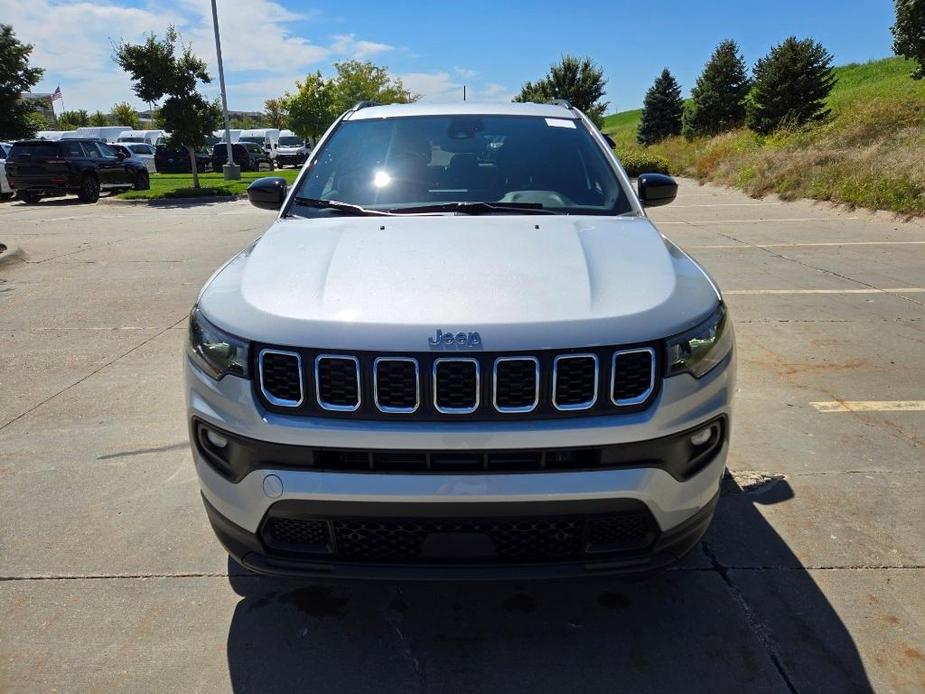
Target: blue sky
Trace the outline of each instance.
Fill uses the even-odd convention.
[[[234,109],[260,109],[263,100],[291,88],[296,79],[317,68],[329,75],[333,61],[355,57],[385,64],[428,101],[461,100],[462,84],[467,84],[472,99],[508,100],[525,80],[538,78],[563,54],[589,55],[605,69],[611,111],[639,107],[647,87],[664,66],[672,70],[687,93],[716,43],[726,37],[737,39],[750,66],[774,44],[791,35],[816,37],[833,53],[837,64],[890,56],[893,3],[889,0],[779,0],[763,2],[721,0],[653,3],[587,0],[581,3],[543,0],[527,3],[468,0],[464,3],[418,3],[244,0],[218,0],[230,107]],[[161,32],[172,21],[216,71],[208,0],[62,2],[57,0],[0,0],[0,15],[25,40],[35,45],[34,62],[48,70],[37,91],[51,91],[60,83],[67,108],[107,109],[116,101],[134,102],[128,79],[110,60],[112,43],[122,38],[137,42],[148,30]],[[211,96],[217,87],[205,88]]]

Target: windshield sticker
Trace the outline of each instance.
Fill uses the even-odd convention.
[[[567,119],[545,118],[547,126],[551,127],[568,128],[574,129],[576,127],[574,121]]]

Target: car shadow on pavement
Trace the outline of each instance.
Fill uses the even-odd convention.
[[[592,692],[605,691],[703,692],[872,691],[852,637],[816,583],[758,509],[758,505],[790,501],[794,494],[783,479],[749,494],[727,479],[715,519],[703,542],[679,566],[647,579],[596,578],[529,583],[322,583],[254,576],[229,560],[230,585],[242,598],[234,610],[227,641],[229,673],[234,692],[395,692],[416,691]],[[740,557],[735,567],[722,563],[726,555]]]

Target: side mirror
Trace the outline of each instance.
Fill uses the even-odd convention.
[[[608,133],[601,133],[611,150],[616,148],[616,144],[612,137]]]
[[[676,198],[678,185],[674,178],[665,174],[653,173],[643,173],[638,176],[638,196],[641,203],[647,207],[654,207],[669,204]]]
[[[252,205],[258,208],[276,210],[280,209],[287,193],[287,183],[285,179],[281,177],[266,177],[255,180],[247,189],[248,198]]]

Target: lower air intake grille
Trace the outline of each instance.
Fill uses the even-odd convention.
[[[376,563],[509,563],[574,561],[593,556],[641,550],[651,546],[659,532],[649,511],[641,509],[600,516],[514,517],[485,519],[403,518],[367,518],[322,520],[269,517],[261,533],[268,548],[289,554],[326,555],[329,560]],[[333,534],[333,544],[329,538],[329,527]]]

